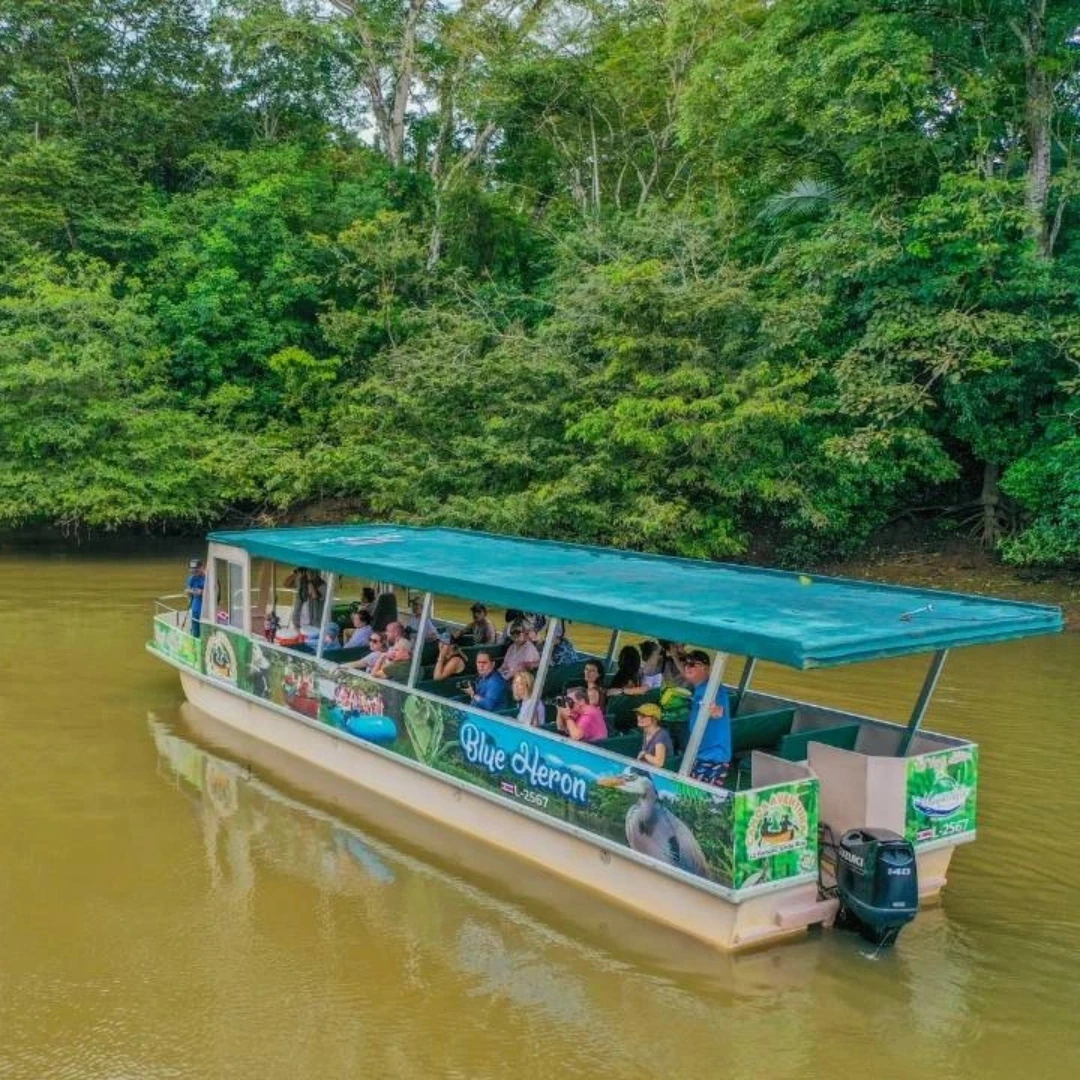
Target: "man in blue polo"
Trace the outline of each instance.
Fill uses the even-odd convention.
[[[190,630],[193,637],[200,638],[200,622],[205,584],[205,573],[202,560],[198,558],[192,558],[189,562],[189,575],[185,584],[185,593],[189,596]]]
[[[690,774],[693,779],[721,787],[726,780],[730,769],[732,754],[732,741],[730,703],[726,688],[721,683],[707,712],[706,727]],[[693,690],[690,707],[690,731],[694,730],[699,722],[699,712],[706,693],[711,666],[710,658],[703,650],[692,650],[685,654],[683,662],[683,676]]]
[[[476,665],[478,677],[471,687],[469,695],[472,705],[491,711],[495,711],[507,705],[509,701],[509,685],[499,672],[490,653],[482,651],[476,655]]]

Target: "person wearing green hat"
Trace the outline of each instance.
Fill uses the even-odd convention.
[[[637,760],[659,767],[664,767],[665,763],[674,755],[674,746],[669,732],[660,726],[662,711],[659,705],[652,703],[645,703],[635,710],[638,728],[642,731],[643,741],[642,749],[637,756]]]

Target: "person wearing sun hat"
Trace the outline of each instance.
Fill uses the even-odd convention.
[[[673,742],[669,732],[660,726],[662,711],[659,705],[654,703],[644,703],[635,710],[638,728],[642,731],[643,740],[642,749],[637,756],[638,760],[659,767],[664,767],[674,754]]]

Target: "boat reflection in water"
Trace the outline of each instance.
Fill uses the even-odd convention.
[[[359,904],[356,933],[399,936],[405,948],[426,944],[452,956],[455,966],[491,990],[499,989],[519,1004],[556,1013],[580,1012],[597,983],[574,974],[585,957],[594,968],[677,977],[680,987],[722,987],[725,993],[775,993],[778,987],[808,993],[820,943],[812,937],[766,953],[725,954],[618,907],[572,884],[377,798],[247,736],[186,703],[180,707],[178,725],[151,714],[149,726],[159,754],[184,791],[196,799],[212,884],[224,902],[248,903],[262,870],[304,880],[321,892],[345,896]],[[362,829],[345,817],[364,822]]]

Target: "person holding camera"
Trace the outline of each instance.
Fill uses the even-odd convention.
[[[474,706],[491,711],[496,711],[508,705],[509,687],[507,682],[500,674],[490,653],[481,651],[477,655],[475,660],[478,676],[475,682],[467,682],[462,687],[468,695],[469,700]]]
[[[557,713],[556,722],[558,730],[574,741],[597,742],[608,738],[608,732],[604,714],[598,706],[590,704],[586,691],[580,687],[572,687],[563,695],[556,698]]]

